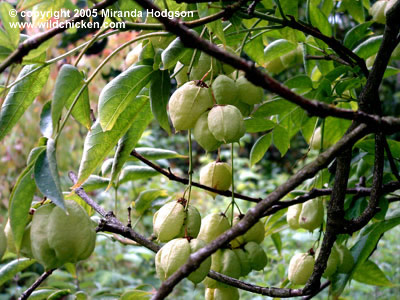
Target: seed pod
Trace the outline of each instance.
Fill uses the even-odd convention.
[[[255,242],[248,242],[244,247],[244,248],[248,255],[248,260],[249,258],[251,268],[258,271],[264,269],[264,268],[267,264],[268,261],[267,256],[265,252],[261,246]]]
[[[168,203],[164,205],[154,214],[153,219],[153,230],[159,241],[166,242],[171,240],[177,237],[180,233],[184,222],[185,216],[184,208],[182,204],[176,201]]]
[[[6,251],[7,247],[7,238],[5,234],[2,226],[0,226],[0,260],[1,260],[3,256]]]
[[[250,105],[261,103],[263,99],[264,93],[262,88],[254,85],[250,82],[244,77],[240,77],[236,82],[238,89],[239,96],[239,100]]]
[[[251,227],[245,234],[243,234],[242,244],[244,244],[248,242],[255,242],[259,244],[264,240],[265,232],[264,226],[262,222],[260,221],[259,221]],[[233,220],[233,226],[237,224],[241,220],[241,216],[236,216]]]
[[[302,205],[301,203],[299,204],[293,205],[288,208],[287,214],[286,219],[287,217],[287,222],[290,228],[294,229],[298,229],[300,228],[299,223],[299,217],[302,209]]]
[[[226,286],[221,286],[217,288],[211,289],[210,288],[206,288],[205,293],[205,300],[239,300],[239,292],[237,288],[230,286],[228,286],[224,285]]]
[[[210,131],[214,136],[217,140],[225,143],[229,143],[238,142],[245,132],[245,127],[242,114],[239,109],[234,106],[230,105],[224,106],[214,106],[211,110],[208,115],[208,126]]]
[[[156,266],[156,271],[161,280],[165,280],[181,267],[189,258],[190,254],[205,246],[205,244],[203,241],[195,239],[190,240],[190,242],[185,238],[179,238],[170,241],[161,248],[158,252],[156,256],[155,262]],[[211,263],[211,259],[210,257],[203,261],[198,269],[190,274],[187,278],[196,284],[200,282],[205,278],[208,273],[210,269]]]
[[[313,271],[315,262],[314,257],[306,253],[298,253],[293,256],[290,261],[289,265],[288,274],[288,278],[292,284],[299,285],[303,285],[307,282]]]
[[[319,150],[321,147],[321,127],[317,127],[314,133],[311,137],[310,144],[311,149],[315,150]]]
[[[187,237],[196,238],[200,230],[201,224],[201,216],[199,212],[195,206],[189,205],[187,210],[185,213],[185,218],[180,233],[178,237],[185,237],[185,233]]]
[[[351,253],[348,248],[344,245],[338,245],[336,249],[339,255],[339,263],[337,269],[338,273],[350,273],[354,266],[354,259]]]
[[[302,210],[299,217],[299,226],[310,231],[312,231],[315,229],[320,227],[323,221],[324,215],[324,209],[322,199],[316,198],[317,199],[310,200],[304,203],[302,207]]]
[[[385,9],[387,5],[388,2],[384,0],[381,0],[377,1],[370,7],[369,12],[372,17],[372,20],[375,22],[383,24],[386,24],[386,20]]]
[[[211,98],[209,95],[208,89],[197,85],[194,81],[186,83],[177,89],[172,95],[169,101],[169,111],[172,122],[174,127],[177,131],[181,130],[185,130],[193,128],[196,122],[203,112],[212,107],[213,103]]]
[[[204,280],[205,276],[206,277],[210,270],[211,266],[211,257],[209,257],[201,263],[199,268],[190,274],[187,278],[196,284],[199,283]],[[190,244],[191,253],[193,253],[206,246],[206,244],[204,241],[197,239],[192,239],[189,244]]]
[[[241,276],[247,276],[251,271],[251,266],[250,261],[248,255],[249,254],[242,249],[238,248],[239,249],[233,249],[234,252],[238,258],[241,268]]]
[[[230,188],[232,181],[232,176],[231,167],[229,164],[222,162],[212,162],[200,169],[200,183],[207,186],[220,190],[227,190]],[[206,191],[215,198],[216,194],[212,192]]]
[[[212,133],[210,131],[208,125],[208,111],[205,111],[199,118],[196,123],[194,128],[193,133],[194,138],[201,147],[208,152],[213,151],[217,149],[221,146],[222,143],[216,139]]]
[[[213,213],[206,216],[202,221],[199,234],[198,235],[198,239],[200,239],[206,242],[207,243],[209,243],[223,233],[231,227],[227,218],[224,214]]]
[[[212,88],[213,94],[217,103],[221,105],[228,105],[226,104],[234,105],[238,100],[237,101],[238,93],[238,89],[236,85],[234,80],[225,75],[220,75],[213,81],[212,86]]]
[[[46,204],[37,209],[32,219],[30,237],[33,257],[46,267],[46,269],[50,269],[59,267],[68,262],[75,263],[81,260],[88,258],[93,251],[95,246],[96,233],[91,220],[83,208],[74,201],[65,201],[65,205],[68,213],[68,216],[61,208],[57,207],[53,204]]]
[[[340,262],[340,257],[338,252],[335,246],[333,248],[332,246],[331,252],[328,259],[327,264],[327,265],[323,274],[323,277],[327,278],[334,274],[335,273]],[[315,254],[318,258],[320,252],[320,248],[318,248]]]
[[[212,63],[213,73],[213,74],[217,74],[219,73],[219,69],[217,61],[215,58],[211,58],[207,53],[201,52],[197,64],[194,65],[191,71],[189,76],[190,80],[200,80],[204,77],[206,73],[210,71]],[[210,73],[203,79],[206,80],[210,79],[210,78]]]

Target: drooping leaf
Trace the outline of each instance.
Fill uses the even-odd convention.
[[[329,38],[332,34],[332,26],[329,22],[327,17],[322,13],[318,6],[313,5],[309,5],[309,12],[310,20],[313,26],[317,27],[323,34],[329,36]]]
[[[85,140],[82,159],[80,165],[78,176],[78,180],[74,187],[79,187],[95,170],[101,164],[118,141],[136,121],[149,104],[149,99],[145,96],[138,96],[120,115],[112,130],[104,132],[103,131],[98,120],[93,126],[91,130],[87,135]]]
[[[111,173],[111,179],[109,184],[115,183],[116,180],[123,166],[130,156],[130,153],[134,148],[141,137],[144,131],[153,118],[153,114],[151,112],[150,105],[148,102],[143,108],[141,112],[137,117],[135,121],[124,135],[118,142],[117,148],[115,152],[114,158],[112,162]]]
[[[350,49],[353,49],[355,45],[356,45],[366,36],[370,33],[370,29],[369,28],[373,22],[369,21],[370,22],[363,23],[356,26],[350,29],[346,34],[344,38],[343,45]]]
[[[0,17],[3,26],[10,42],[12,46],[12,48],[16,48],[19,42],[20,36],[20,32],[18,27],[12,27],[11,24],[17,24],[18,20],[18,16],[14,16],[9,12],[14,9],[12,5],[6,2],[1,2],[0,5]]]
[[[375,263],[370,260],[366,260],[362,265],[361,264],[353,275],[353,279],[359,282],[364,283],[369,285],[382,286],[387,286],[385,287],[393,286],[393,283],[388,279],[384,273]]]
[[[250,155],[250,165],[252,166],[262,159],[269,147],[271,143],[272,138],[272,134],[271,133],[267,133],[259,138],[254,144],[251,150]]]
[[[47,299],[49,295],[53,294],[55,290],[53,289],[49,289],[45,288],[47,289],[42,289],[34,291],[31,295],[30,294],[29,300],[45,300]]]
[[[259,132],[263,132],[269,130],[271,130],[276,125],[273,121],[263,118],[248,118],[246,119],[245,120],[246,132],[253,133]]]
[[[298,46],[284,39],[280,39],[274,41],[267,46],[264,51],[264,56],[265,62],[267,62],[272,61],[272,60],[290,52],[291,51],[295,50]]]
[[[46,151],[43,151],[38,157],[35,163],[34,170],[34,176],[36,184],[42,194],[53,201],[55,204],[63,209],[65,209],[63,193],[62,193],[60,180],[57,166],[54,140],[50,139],[47,142]]]
[[[51,114],[51,102],[49,101],[43,106],[42,111],[40,117],[40,130],[43,136],[47,138],[51,138],[53,130]]]
[[[140,148],[135,148],[135,151],[144,157],[149,160],[169,159],[176,158],[185,158],[188,156],[182,155],[180,154],[175,151],[163,149],[154,148],[142,147],[138,147]]]
[[[34,263],[35,263],[35,259],[21,258],[20,259],[16,259],[10,262],[3,266],[0,270],[0,286],[1,286],[6,282],[12,279],[15,275],[21,271],[22,271],[27,268]]]
[[[139,290],[133,290],[125,292],[121,297],[120,300],[147,300],[151,298],[152,294],[151,292]]]
[[[49,67],[46,67],[28,76],[20,81],[11,88],[1,108],[0,117],[0,140],[2,140],[9,132],[38,95],[46,82],[49,74]],[[20,78],[38,66],[34,65],[28,65],[23,68],[18,77]]]
[[[356,1],[348,0],[344,0],[343,3],[344,6],[352,17],[359,23],[363,23],[365,20],[365,16],[364,9],[362,1]]]
[[[277,251],[279,254],[280,255],[281,255],[282,245],[282,241],[281,237],[279,233],[273,233],[271,236],[271,238]]]
[[[289,135],[286,129],[281,126],[277,125],[274,129],[272,133],[272,137],[273,143],[280,152],[282,157],[285,155],[290,146],[290,140]]]
[[[146,190],[141,192],[138,197],[135,201],[134,206],[138,214],[143,214],[147,209],[151,207],[151,203],[158,198],[163,197],[167,197],[168,195],[167,191],[166,190],[154,189],[149,189],[151,190]]]
[[[88,179],[82,184],[82,188],[87,192],[103,188],[105,188],[109,185],[110,181],[110,179],[103,177],[102,177],[95,175],[90,175]]]
[[[353,52],[362,58],[366,59],[367,58],[377,53],[382,42],[383,36],[381,35],[379,36],[375,36],[368,39],[360,44],[355,48]]]
[[[178,37],[170,43],[166,49],[161,53],[161,57],[164,69],[169,69],[175,66],[178,61],[188,52],[190,51],[190,49],[184,46],[182,42],[179,37]]]
[[[69,109],[78,93],[84,85],[84,79],[82,73],[74,66],[65,63],[60,70],[56,80],[52,104],[52,119],[54,132],[57,130],[59,121],[61,117],[64,106]],[[88,91],[87,86],[79,97],[71,113],[76,120],[88,129],[91,127],[90,110]]]
[[[150,80],[155,72],[151,66],[143,65],[129,67],[130,68],[116,77],[105,86],[100,94],[98,106],[99,118],[99,123],[104,132],[112,129],[122,113],[135,102],[135,98],[142,89]]]
[[[170,77],[168,71],[159,71],[154,74],[150,86],[149,92],[151,104],[151,109],[155,118],[163,129],[169,134],[171,133],[167,112],[167,106],[169,99],[171,87]]]
[[[161,175],[157,171],[150,167],[144,166],[131,166],[133,165],[123,168],[122,170],[120,178],[119,183],[122,184],[126,182],[131,181],[142,179],[147,179],[157,175]]]

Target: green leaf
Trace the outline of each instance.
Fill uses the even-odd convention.
[[[65,0],[42,0],[37,4],[33,6],[32,11],[32,19],[34,24],[38,24],[39,23],[48,21],[52,16],[52,14],[50,13],[45,13],[47,12],[60,10],[64,4]]]
[[[188,156],[182,155],[180,154],[175,151],[162,149],[154,148],[142,147],[140,147],[135,149],[135,151],[144,157],[149,160],[169,159],[176,158],[185,158]]]
[[[64,289],[62,290],[56,291],[49,296],[48,296],[47,300],[58,300],[63,299],[66,297],[63,297],[71,294],[71,290],[69,289]]]
[[[170,43],[166,49],[161,53],[161,57],[164,69],[169,69],[175,66],[178,61],[188,52],[190,51],[190,49],[184,46],[182,42],[179,37],[178,37]]]
[[[46,58],[46,53],[45,53],[50,46],[52,42],[51,38],[41,44],[38,48],[34,49],[31,50],[23,59],[23,63],[37,63],[33,61],[35,61],[39,60],[40,62],[44,62]],[[26,40],[31,37],[25,34],[21,34],[20,37],[20,43]]]
[[[281,255],[282,247],[282,241],[281,237],[279,233],[273,233],[271,236],[271,238],[277,251],[279,254],[280,255]]]
[[[365,21],[365,17],[363,4],[362,1],[358,0],[357,1],[351,0],[343,0],[343,4],[344,6],[352,17],[359,23],[363,23]]]
[[[147,300],[151,298],[152,294],[152,292],[145,291],[139,290],[134,290],[126,292],[120,297],[120,300]]]
[[[291,51],[296,49],[297,47],[298,46],[284,39],[280,39],[274,41],[267,46],[264,51],[264,58],[265,62],[267,62],[271,61],[276,58],[280,57],[285,54],[289,53]]]
[[[311,5],[309,7],[309,12],[310,20],[313,26],[317,27],[323,34],[329,37],[332,36],[332,26],[329,22],[327,18],[321,11],[318,7],[319,6]]]
[[[129,181],[133,181],[141,179],[147,179],[157,175],[160,175],[160,173],[150,167],[144,166],[129,165],[131,166],[128,166],[123,169],[122,170],[120,178],[119,183],[122,184]]]
[[[135,98],[142,89],[150,80],[155,72],[151,66],[143,65],[133,66],[116,77],[105,86],[100,94],[98,106],[99,118],[99,123],[104,132],[112,129],[122,113],[130,106],[135,102]]]
[[[253,133],[267,131],[273,129],[276,124],[272,121],[268,119],[262,118],[249,118],[245,119],[246,132]]]
[[[169,99],[171,87],[170,79],[168,71],[157,71],[153,76],[150,86],[149,95],[150,95],[151,109],[155,118],[163,129],[169,134],[171,133],[167,112],[167,106]]]
[[[29,296],[29,300],[46,300],[50,294],[51,295],[55,290],[53,289],[40,289],[35,291]]]
[[[82,188],[87,192],[93,191],[98,189],[105,188],[109,185],[110,181],[110,179],[103,177],[95,175],[90,175],[88,179],[82,184]]]
[[[399,73],[400,73],[400,69],[399,68],[395,68],[390,66],[388,66],[385,71],[384,75],[384,79],[385,78],[396,75]]]
[[[272,137],[273,143],[280,152],[282,157],[285,155],[290,146],[290,142],[289,135],[286,129],[281,126],[277,125],[274,129],[272,133]]]
[[[253,113],[253,116],[257,118],[271,116],[280,114],[291,111],[292,110],[296,107],[296,105],[288,101],[281,98],[276,98],[266,102],[259,106],[257,110]]]
[[[375,36],[370,38],[363,42],[355,48],[353,52],[362,58],[365,59],[377,53],[379,49],[382,42],[383,37],[384,36],[380,35],[379,36]]]
[[[129,129],[119,141],[117,147],[112,164],[111,171],[111,177],[110,184],[115,183],[122,168],[125,163],[130,157],[130,153],[135,147],[137,143],[140,139],[144,131],[153,118],[150,107],[150,103],[146,103],[141,112],[137,117],[134,122]]]
[[[17,122],[26,110],[32,103],[39,94],[46,82],[49,74],[49,67],[45,67],[39,71],[24,78],[12,87],[3,103],[0,114],[0,140],[3,139]],[[24,66],[17,79],[20,78],[38,66],[34,65]]]
[[[367,260],[361,265],[359,267],[353,275],[353,279],[359,282],[364,283],[369,285],[380,286],[384,286],[388,287],[393,286],[393,283],[387,278],[382,270],[373,262],[369,260]]]
[[[265,48],[263,41],[262,36],[258,36],[247,43],[246,44],[244,48],[245,53],[254,61],[258,64],[260,65],[264,65],[265,61],[264,50],[264,46]]]
[[[149,189],[151,190],[146,190],[141,192],[138,197],[135,201],[135,209],[139,215],[143,214],[147,209],[151,207],[152,202],[158,198],[163,197],[168,197],[168,194],[166,190],[154,189]]]
[[[38,157],[35,163],[34,170],[34,176],[36,184],[42,194],[53,201],[56,205],[65,210],[63,192],[62,194],[60,179],[59,177],[56,159],[56,151],[54,141],[55,140],[49,139],[47,143],[46,151],[43,151]]]
[[[291,78],[284,82],[284,83],[288,88],[292,89],[296,92],[301,94],[309,91],[312,90],[313,86],[312,82],[309,76],[305,75],[298,75]]]
[[[2,24],[13,48],[16,48],[18,45],[20,37],[20,32],[18,27],[13,28],[10,24],[12,24],[12,23],[16,25],[18,21],[19,21],[18,16],[11,16],[10,13],[11,10],[14,10],[14,7],[10,4],[6,2],[1,2],[0,5],[0,19],[2,20]]]
[[[112,130],[103,132],[99,122],[94,123],[91,130],[87,135],[85,140],[82,159],[80,165],[78,176],[78,180],[74,187],[79,187],[95,170],[99,166],[100,166],[109,153],[117,143],[118,141],[128,130],[135,122],[149,104],[147,96],[138,96],[120,115]]]
[[[40,130],[43,136],[47,138],[51,138],[53,130],[52,124],[51,111],[51,101],[49,101],[43,106],[42,111],[40,117]]]
[[[251,166],[255,165],[258,161],[260,161],[270,146],[271,145],[272,135],[271,133],[267,133],[259,138],[254,144],[251,150],[250,155],[250,164]]]
[[[33,177],[33,164],[30,164],[19,176],[10,196],[9,218],[15,245],[17,252],[19,252],[23,237],[26,225],[27,225],[30,219],[29,212],[34,195],[36,190],[36,186],[35,181]]]
[[[56,80],[52,104],[52,112],[53,132],[57,131],[59,121],[61,117],[64,106],[68,109],[70,108],[76,96],[85,83],[82,73],[74,66],[65,63],[60,70]],[[87,86],[81,94],[71,113],[76,120],[88,129],[91,127],[90,108]]]
[[[32,265],[35,261],[34,259],[24,258],[19,258],[21,259],[16,259],[10,262],[3,266],[0,270],[0,286],[1,286],[6,282],[12,279],[16,274]]]

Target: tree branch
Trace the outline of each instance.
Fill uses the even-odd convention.
[[[63,22],[57,27],[51,29],[45,32],[36,35],[30,38],[19,44],[18,48],[9,55],[3,62],[0,66],[0,74],[9,66],[14,63],[18,63],[22,61],[23,57],[28,54],[32,50],[38,48],[42,43],[48,40],[56,35],[65,31],[69,28],[65,24],[79,22],[87,18],[86,15],[91,15],[89,11],[97,10],[99,11],[111,5],[118,0],[105,0],[95,5],[91,8],[86,10],[89,12],[84,14],[85,16],[81,16],[73,17]]]
[[[53,272],[56,269],[50,269],[52,270],[45,271],[28,289],[24,291],[18,299],[19,300],[23,300],[28,299],[31,294],[39,287],[41,283],[47,279]]]

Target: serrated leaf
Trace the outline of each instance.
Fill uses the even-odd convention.
[[[13,28],[10,24],[15,24],[19,21],[18,16],[11,16],[10,11],[15,9],[14,8],[11,4],[10,4],[6,2],[1,2],[0,5],[0,19],[2,20],[2,24],[8,37],[11,44],[12,44],[13,48],[16,48],[19,42],[20,36],[20,32],[18,27]]]
[[[384,286],[388,287],[393,286],[393,283],[387,278],[382,270],[373,262],[369,260],[366,260],[362,265],[361,264],[353,275],[353,279],[359,282],[370,285],[379,286]]]
[[[178,61],[188,52],[190,51],[190,49],[184,46],[184,45],[179,37],[178,37],[170,43],[166,49],[162,51],[161,55],[161,59],[163,64],[163,68],[165,69],[169,69],[175,66]]]
[[[382,42],[383,37],[384,36],[380,35],[379,36],[375,36],[370,38],[363,42],[355,48],[353,52],[359,56],[360,57],[365,59],[377,53],[379,49]]]
[[[99,166],[100,166],[109,153],[117,143],[119,139],[123,136],[142,113],[145,108],[150,104],[147,96],[138,96],[120,115],[112,130],[104,132],[103,131],[98,120],[93,126],[91,130],[87,135],[84,144],[83,154],[78,175],[78,180],[74,187],[79,187],[95,170]]]
[[[135,201],[135,210],[136,210],[138,214],[142,214],[149,208],[150,208],[153,201],[160,197],[167,197],[168,195],[167,191],[165,190],[156,189],[152,189],[150,190],[146,190],[141,192],[138,197]]]
[[[150,108],[149,102],[145,107],[143,107],[142,111],[137,117],[135,121],[124,135],[118,142],[117,148],[115,152],[114,158],[112,162],[111,173],[111,177],[110,184],[115,183],[122,168],[125,163],[130,157],[130,153],[135,147],[137,143],[140,139],[144,131],[153,118],[153,115]]]
[[[57,166],[54,140],[50,139],[47,142],[46,151],[43,151],[38,157],[35,163],[34,170],[34,176],[36,184],[42,194],[53,201],[56,205],[65,210],[63,193],[62,193],[60,180]]]
[[[35,263],[35,259],[21,258],[20,259],[16,259],[10,262],[3,266],[0,270],[0,286],[1,286],[6,282],[12,279],[15,275],[21,271],[22,271],[27,268],[34,263]]]
[[[264,51],[264,58],[265,62],[268,62],[273,60],[296,49],[297,47],[298,46],[284,39],[280,39],[274,41],[267,46]]]
[[[46,82],[49,74],[49,67],[46,67],[28,76],[20,81],[11,88],[1,108],[0,117],[0,140],[2,140],[9,132],[38,95]],[[23,68],[18,77],[20,78],[38,66],[34,65],[28,65]]]
[[[257,162],[261,160],[270,146],[271,144],[272,136],[271,132],[260,137],[254,144],[251,150],[250,155],[250,165],[252,166],[256,164]]]
[[[61,117],[64,106],[68,109],[70,108],[76,96],[85,83],[82,73],[74,66],[65,63],[60,70],[56,80],[52,104],[52,120],[54,133],[57,130],[59,121]],[[88,129],[91,127],[90,108],[87,86],[81,94],[71,113],[76,120]]]
[[[51,114],[51,102],[49,101],[43,106],[42,111],[40,117],[40,130],[43,136],[47,138],[51,138],[53,130]]]
[[[9,218],[15,245],[17,252],[19,252],[23,238],[25,228],[28,223],[30,219],[29,212],[34,195],[36,190],[36,186],[35,181],[33,175],[33,164],[29,164],[19,176],[10,196],[9,209]]]
[[[281,126],[277,125],[274,129],[272,133],[272,137],[273,143],[277,149],[278,149],[281,154],[282,158],[285,155],[290,146],[290,142],[289,135],[286,129]]]
[[[249,118],[245,119],[246,132],[252,133],[261,132],[265,131],[270,130],[277,124],[272,121],[264,118]]]
[[[144,166],[134,166],[130,165],[132,166],[128,166],[123,169],[122,170],[120,178],[119,183],[122,184],[126,182],[131,181],[142,179],[147,179],[157,175],[161,175],[157,171],[150,167]]]
[[[167,112],[167,105],[169,100],[171,87],[170,77],[168,71],[159,71],[154,74],[150,86],[149,94],[151,103],[151,109],[155,118],[163,129],[169,134],[171,133]]]
[[[144,157],[149,160],[169,159],[176,158],[185,158],[188,156],[182,155],[180,154],[175,151],[162,149],[154,148],[142,147],[138,147],[140,148],[135,148],[135,151]]]
[[[99,98],[98,108],[99,116],[99,123],[104,132],[112,129],[122,113],[134,102],[135,98],[145,85],[149,82],[155,71],[153,70],[152,66],[142,65],[129,67],[129,69],[119,75],[107,84],[102,91]]]

